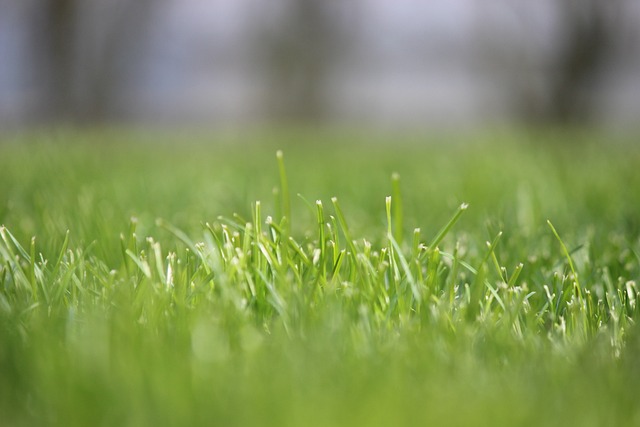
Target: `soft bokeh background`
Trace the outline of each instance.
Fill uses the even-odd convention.
[[[503,123],[633,125],[640,114],[640,2],[633,0],[431,0],[0,0],[0,125],[5,129],[52,123],[85,123],[226,126],[271,123],[315,123],[364,126],[437,126],[445,128]]]

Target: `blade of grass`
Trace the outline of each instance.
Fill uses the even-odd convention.
[[[459,207],[456,212],[446,225],[441,229],[428,246],[429,250],[433,250],[444,238],[458,221],[465,210],[468,208],[468,204],[462,203]]]
[[[578,274],[575,268],[571,255],[568,250],[566,246],[553,225],[550,220],[547,220],[547,223],[560,245],[562,249],[564,255],[568,263],[573,276],[574,286],[574,290],[577,296],[582,303],[583,300],[582,289],[579,282]]]
[[[400,186],[400,175],[394,172],[391,177],[392,185],[392,195],[391,195],[393,202],[392,209],[392,215],[394,222],[394,237],[397,243],[401,246],[403,242],[403,207]]]
[[[287,228],[286,230],[287,236],[290,234],[291,216],[290,195],[286,171],[284,161],[284,155],[282,150],[277,150],[276,156],[278,164],[279,175],[280,179],[282,215],[287,219]]]

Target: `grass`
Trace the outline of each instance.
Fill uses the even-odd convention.
[[[7,137],[0,146],[0,338],[0,412],[3,425],[221,425],[228,426],[275,425],[638,425],[640,412],[635,402],[640,382],[640,332],[637,328],[640,261],[640,152],[636,146],[577,133],[509,133],[469,137],[377,137],[345,132],[270,132],[212,137],[106,131],[35,134]]]

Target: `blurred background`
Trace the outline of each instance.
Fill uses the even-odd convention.
[[[636,0],[225,0],[0,0],[0,130],[50,124],[102,124],[230,126],[271,123],[314,123],[353,126],[437,126],[445,128],[497,124],[634,126],[640,116],[640,2]]]

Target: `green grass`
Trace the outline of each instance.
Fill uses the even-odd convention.
[[[272,131],[212,136],[123,132],[66,132],[6,137],[0,145],[0,387],[0,425],[100,426],[213,425],[229,426],[482,425],[639,425],[640,411],[635,399],[640,389],[640,331],[637,327],[640,267],[640,148],[585,133],[504,133],[500,135],[371,137],[357,132]]]

